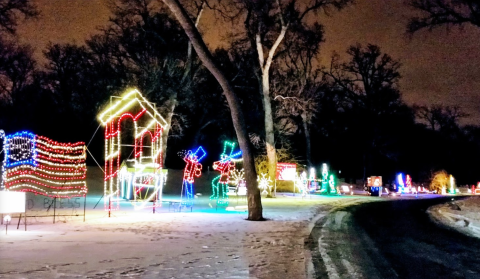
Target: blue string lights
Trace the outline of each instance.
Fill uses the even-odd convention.
[[[212,195],[210,196],[210,200],[216,200],[217,204],[226,205],[228,204],[228,185],[230,178],[230,172],[235,166],[235,161],[241,156],[242,152],[238,151],[234,152],[235,143],[226,141],[224,144],[224,148],[223,152],[220,156],[220,161],[216,161],[213,165],[213,169],[219,171],[220,175],[216,177],[212,180]],[[227,154],[227,150],[229,151]]]
[[[5,153],[4,162],[2,169],[2,183],[0,188],[4,190],[22,192],[29,192],[50,197],[66,198],[79,197],[85,196],[87,192],[86,179],[86,148],[84,142],[70,143],[60,143],[27,131],[18,132],[14,134],[6,135],[0,129],[0,138],[4,139],[3,149]]]
[[[183,179],[181,197],[181,204],[184,206],[193,206],[194,190],[193,185],[195,177],[201,177],[202,164],[199,163],[206,155],[205,151],[200,145],[193,154],[191,150],[186,153],[183,159],[186,163]],[[184,201],[184,195],[186,199]]]

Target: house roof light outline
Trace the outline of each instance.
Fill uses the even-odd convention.
[[[111,105],[104,110],[98,117],[101,123],[105,126],[113,120],[129,109],[132,105],[137,104],[140,106],[151,116],[152,120],[145,129],[146,131],[156,123],[162,127],[164,130],[168,125],[166,121],[160,114],[156,109],[136,88],[119,97],[120,99],[114,102],[111,102]],[[139,133],[140,136],[143,133]]]

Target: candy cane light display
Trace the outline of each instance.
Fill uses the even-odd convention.
[[[162,189],[165,177],[162,173],[162,133],[168,124],[156,109],[156,104],[148,101],[138,90],[134,89],[120,97],[112,96],[110,100],[110,105],[99,115],[99,119],[105,127],[105,165],[104,188],[104,203],[106,211],[119,210],[119,202],[121,198],[133,200],[136,209],[143,208],[152,200],[154,207],[161,204],[155,202],[161,199]],[[122,147],[134,147],[130,154],[122,154]],[[128,123],[133,124],[133,129],[121,131]],[[129,142],[125,143],[126,138]]]
[[[83,197],[87,194],[86,177],[86,148],[84,142],[70,143],[60,143],[27,131],[18,132],[14,134],[7,135],[0,129],[0,138],[3,138],[4,162],[2,168],[2,181],[1,190],[24,192],[29,192],[54,198],[62,198]]]

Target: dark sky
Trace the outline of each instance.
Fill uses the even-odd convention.
[[[406,103],[458,105],[471,116],[461,123],[480,125],[480,29],[467,25],[463,29],[453,28],[448,31],[443,27],[431,32],[424,30],[410,36],[405,35],[405,27],[410,17],[417,13],[405,6],[403,0],[356,0],[357,4],[340,12],[333,12],[330,17],[323,16],[320,20],[325,27],[325,42],[322,47],[321,61],[328,64],[332,51],[337,51],[344,59],[346,49],[357,42],[363,45],[370,43],[380,46],[383,51],[402,63],[400,88]],[[41,53],[49,41],[56,43],[76,42],[80,44],[94,32],[96,27],[107,23],[109,13],[104,0],[33,0],[38,6],[42,15],[38,20],[24,23],[19,29],[20,41],[35,46],[37,57],[41,57]],[[199,27],[205,35],[205,40],[214,46],[219,32],[215,25],[204,22]]]

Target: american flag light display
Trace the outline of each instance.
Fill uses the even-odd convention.
[[[2,190],[25,192],[31,192],[42,195],[51,197],[66,198],[85,196],[87,192],[86,179],[86,148],[84,142],[70,143],[61,143],[54,141],[42,136],[36,135],[30,132],[24,131],[9,135],[4,135],[0,130],[0,137],[4,138],[3,146],[4,156],[4,162],[2,168],[2,181],[1,186]]]

